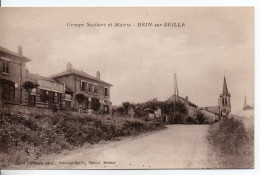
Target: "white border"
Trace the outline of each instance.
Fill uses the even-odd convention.
[[[196,2],[193,0],[2,0],[2,6],[5,7],[77,7],[82,6],[82,7],[86,6],[90,7],[111,6],[253,6],[258,3],[252,0],[197,0]]]
[[[152,174],[155,175],[159,174],[168,175],[172,175],[176,174],[181,175],[185,175],[189,174],[196,175],[213,174],[211,175],[222,174],[231,174],[235,175],[254,174],[252,175],[260,174],[259,157],[259,129],[260,121],[258,117],[260,113],[258,107],[260,103],[260,99],[258,96],[260,88],[260,82],[259,78],[260,72],[260,64],[259,60],[260,52],[260,23],[257,21],[260,21],[260,1],[246,0],[197,0],[195,3],[194,0],[120,0],[91,0],[87,1],[81,0],[2,0],[1,6],[4,7],[77,7],[81,6],[88,7],[101,7],[108,6],[106,7],[117,6],[129,6],[133,7],[138,6],[254,6],[255,8],[255,169],[239,170],[6,170],[1,172],[1,174],[6,175],[29,175],[33,174],[42,175],[49,175],[53,174],[57,175],[72,174],[72,175],[77,174],[104,175],[108,175],[112,174],[117,175],[127,175],[131,174],[142,175],[148,175]]]

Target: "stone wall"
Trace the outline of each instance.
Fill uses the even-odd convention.
[[[4,110],[6,110],[10,112],[16,112],[31,113],[29,112],[35,113],[39,113],[48,114],[52,113],[52,110],[50,109],[36,107],[32,107],[28,106],[20,105],[4,104],[0,104],[2,105],[0,107]]]

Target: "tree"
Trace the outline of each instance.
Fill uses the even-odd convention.
[[[25,89],[28,94],[28,101],[30,97],[30,95],[33,89],[38,87],[39,85],[30,81],[26,81],[22,83],[22,88]],[[28,103],[29,105],[29,102]]]
[[[95,98],[93,98],[91,102],[92,109],[95,111],[98,111],[99,110],[101,105],[99,99]]]
[[[75,97],[76,101],[80,104],[82,104],[85,99],[86,99],[84,95],[80,93],[76,94]]]
[[[130,104],[129,102],[123,102],[122,104],[124,108],[125,114],[129,113],[128,112],[128,108]]]
[[[204,124],[206,119],[203,113],[199,112],[197,114],[197,120],[199,124]]]

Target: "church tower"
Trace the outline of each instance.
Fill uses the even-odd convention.
[[[222,94],[221,93],[219,97],[219,101],[220,111],[222,116],[227,114],[231,112],[231,100],[230,102],[231,95],[228,91],[226,80],[224,75],[224,77],[223,87]]]

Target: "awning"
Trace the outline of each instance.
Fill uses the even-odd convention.
[[[9,80],[5,79],[0,79],[0,84],[4,84],[15,85],[15,83]]]
[[[0,57],[1,59],[7,61],[11,62],[11,59],[6,58],[4,57]]]

